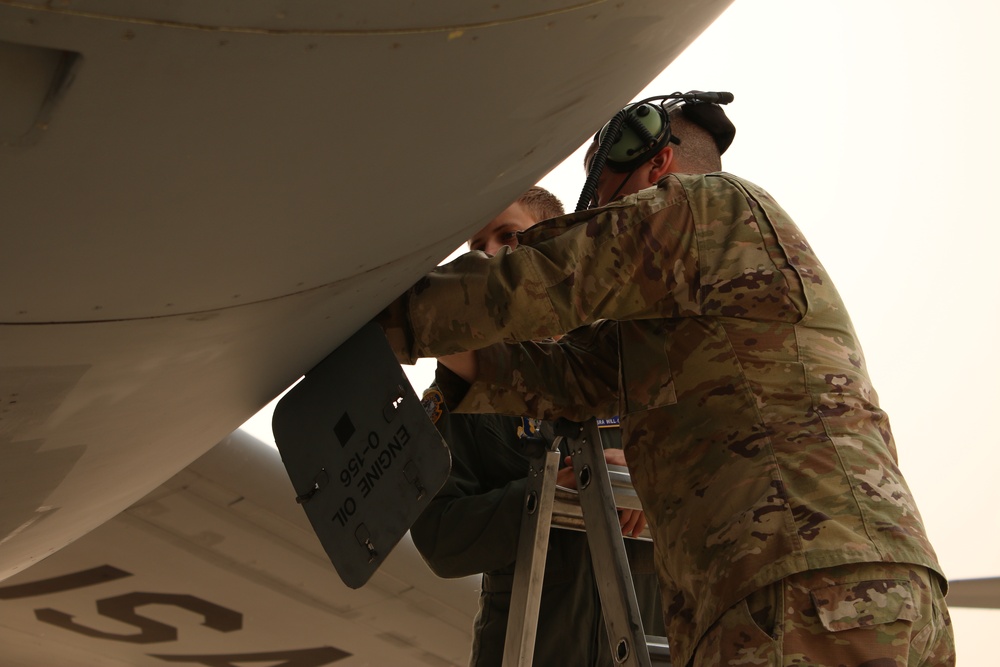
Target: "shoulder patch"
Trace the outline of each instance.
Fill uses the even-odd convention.
[[[424,393],[421,402],[422,407],[430,420],[435,424],[437,423],[443,413],[444,405],[444,400],[442,392],[436,387],[430,387]]]
[[[531,438],[539,436],[540,432],[541,421],[533,418],[522,417],[521,422],[517,427],[517,438],[522,439]]]
[[[615,416],[610,418],[600,418],[596,419],[597,424],[598,428],[620,428],[620,420],[619,416]]]

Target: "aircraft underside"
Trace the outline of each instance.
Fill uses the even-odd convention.
[[[11,576],[100,525],[189,464],[306,371],[578,145],[690,43],[730,2],[690,1],[447,3],[326,3],[301,0],[130,2],[126,0],[0,0],[0,195],[3,236],[0,252],[0,477],[0,579]]]

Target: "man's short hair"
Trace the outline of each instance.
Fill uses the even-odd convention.
[[[680,144],[674,147],[675,160],[682,171],[690,173],[709,173],[721,170],[721,154],[716,141],[710,132],[685,116],[681,109],[677,109],[669,115],[671,134],[675,136],[680,140]]]
[[[539,221],[561,216],[565,213],[563,205],[558,198],[546,189],[537,186],[533,186],[518,198],[517,203],[519,203],[533,213],[537,217]]]

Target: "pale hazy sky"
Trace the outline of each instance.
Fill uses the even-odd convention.
[[[995,346],[1000,339],[1000,206],[989,201],[1000,180],[1000,127],[996,119],[1000,95],[993,82],[1000,55],[1000,3],[977,0],[930,1],[916,0],[739,0],[640,96],[690,89],[732,91],[736,99],[726,110],[737,126],[737,139],[724,157],[725,169],[764,186],[797,221],[837,284],[861,338],[872,378],[896,436],[900,465],[914,493],[943,566],[950,578],[1000,576],[1000,357]],[[993,634],[1000,625],[1000,610],[953,610],[960,665],[996,665]],[[542,181],[572,211],[582,184],[581,158],[575,154]],[[408,369],[418,395],[429,384],[431,363]],[[268,410],[247,427],[258,437],[271,441]]]

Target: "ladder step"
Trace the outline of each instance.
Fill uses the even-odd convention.
[[[552,512],[551,522],[552,526],[564,529],[586,532],[582,509],[580,503],[579,494],[576,490],[555,486],[555,499]],[[615,507],[630,507],[628,494],[620,494],[620,489],[615,486]],[[648,542],[652,541],[651,534],[647,525],[639,535],[634,538],[630,536],[625,539],[636,539]],[[634,499],[634,490],[629,488],[632,494]],[[641,509],[641,505],[635,508]],[[627,479],[627,468],[625,474]]]
[[[671,667],[670,652],[666,637],[653,635],[645,635],[646,644],[652,665],[663,667]]]

